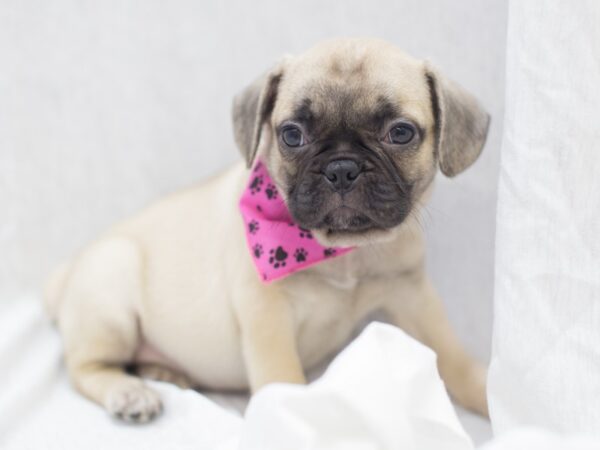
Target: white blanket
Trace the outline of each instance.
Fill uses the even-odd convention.
[[[76,393],[68,382],[61,360],[61,345],[57,331],[51,327],[35,299],[21,299],[0,311],[0,368],[0,447],[4,450],[32,450],[157,449],[214,449],[239,434],[242,421],[238,414],[227,411],[192,390],[184,391],[174,386],[163,383],[153,383],[154,387],[160,391],[165,405],[166,413],[152,424],[144,426],[130,426],[109,418],[105,411]]]
[[[253,396],[243,419],[237,411],[224,408],[198,392],[180,389],[172,385],[152,382],[165,402],[165,414],[150,424],[138,426],[126,424],[110,418],[105,411],[76,393],[67,381],[61,361],[61,348],[58,335],[45,318],[37,301],[29,298],[3,307],[0,312],[0,448],[4,450],[97,450],[113,449],[276,450],[474,450],[473,443],[460,424],[438,375],[433,352],[394,327],[374,322],[345,350],[336,358],[322,377],[308,386],[270,385]],[[482,450],[565,450],[588,450],[600,448],[600,443],[584,437],[567,438],[534,430],[522,430],[486,445]]]
[[[21,301],[0,311],[0,328],[3,337],[0,347],[0,387],[0,448],[6,450],[43,449],[60,450],[121,448],[150,450],[155,448],[245,450],[342,449],[428,449],[473,450],[472,441],[460,424],[437,372],[434,353],[395,327],[373,323],[344,351],[336,358],[322,378],[308,386],[272,385],[260,391],[251,401],[243,421],[238,413],[225,410],[197,392],[161,383],[152,383],[162,394],[165,404],[165,414],[151,424],[135,427],[109,418],[105,411],[78,395],[68,383],[62,367],[59,337],[42,313],[37,300]]]
[[[480,450],[596,450],[600,449],[600,440],[592,436],[584,435],[562,435],[537,428],[517,428],[497,438],[480,448]]]

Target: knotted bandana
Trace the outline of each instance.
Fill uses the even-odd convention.
[[[247,242],[253,261],[262,281],[268,283],[281,278],[330,258],[344,254],[353,248],[325,247],[318,243],[309,230],[302,228],[295,224],[283,200],[279,194],[264,164],[258,160],[251,171],[250,178],[246,188],[243,193],[239,205],[244,222]]]

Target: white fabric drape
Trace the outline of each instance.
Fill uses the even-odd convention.
[[[510,3],[508,36],[506,109],[499,192],[496,251],[495,329],[489,388],[492,421],[496,434],[523,425],[537,425],[557,431],[600,433],[600,66],[600,1],[539,0],[515,1]]]

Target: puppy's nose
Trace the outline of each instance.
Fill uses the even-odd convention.
[[[350,189],[360,174],[360,168],[356,162],[346,159],[344,160],[334,160],[327,165],[324,172],[325,177],[332,187],[337,191],[344,191]]]

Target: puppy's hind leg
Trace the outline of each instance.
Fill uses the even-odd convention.
[[[82,394],[106,408],[112,414],[129,422],[147,422],[162,411],[162,403],[157,393],[145,385],[141,379],[126,373],[125,366],[131,362],[140,342],[140,334],[137,311],[143,292],[143,261],[138,246],[130,239],[114,237],[102,240],[91,247],[74,264],[69,281],[65,289],[58,320],[61,333],[64,341],[67,369],[74,385]]]
[[[157,363],[137,363],[133,368],[134,373],[143,378],[158,381],[172,383],[182,389],[190,389],[194,387],[194,385],[190,378],[178,371]]]

